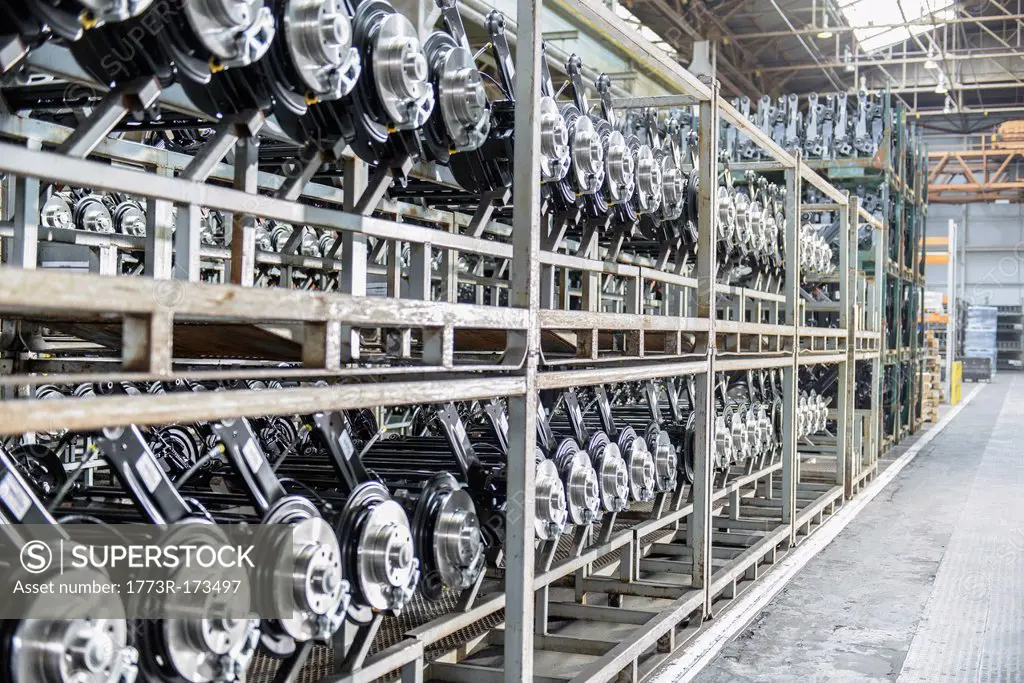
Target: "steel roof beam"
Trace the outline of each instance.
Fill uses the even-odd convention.
[[[852,32],[856,30],[909,27],[914,26],[927,26],[931,27],[947,25],[954,25],[975,23],[979,24],[1008,21],[1019,21],[1024,20],[1024,14],[1008,14],[1006,15],[994,15],[974,17],[958,17],[948,20],[944,20],[938,24],[934,21],[914,21],[902,23],[880,23],[867,26],[829,26],[829,31],[836,34]],[[798,35],[805,35],[816,34],[822,30],[817,27],[807,27],[790,30],[781,30],[750,32],[733,32],[733,38],[737,40],[748,40],[787,37]]]

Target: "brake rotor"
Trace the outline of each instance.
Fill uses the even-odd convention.
[[[678,459],[677,452],[671,441],[669,433],[661,429],[656,423],[652,422],[648,426],[646,433],[646,439],[648,448],[653,455],[655,469],[656,487],[657,491],[671,491],[675,489],[677,479]]]
[[[626,140],[622,133],[611,129],[610,125],[601,118],[598,128],[604,132],[605,190],[607,201],[613,205],[629,201],[633,195],[636,179],[633,153],[626,144]]]
[[[338,537],[347,539],[342,549],[343,563],[353,581],[354,603],[376,610],[397,612],[402,609],[411,597],[419,578],[419,561],[416,557],[409,520],[403,508],[391,498],[386,489],[377,482],[366,482],[355,489],[347,501],[338,523]]]
[[[589,195],[598,191],[603,184],[605,173],[604,147],[592,120],[588,116],[582,115],[574,105],[566,105],[561,108],[568,132],[571,162],[570,166],[573,188],[577,195]]]
[[[140,237],[144,236],[146,231],[146,215],[145,210],[140,203],[134,200],[125,200],[115,204],[111,210],[112,219],[115,231],[121,234]]]
[[[608,441],[607,435],[603,432],[596,432],[592,436],[588,445],[588,451],[594,468],[598,475],[599,489],[602,507],[605,511],[614,512],[622,511],[628,507],[629,493],[629,471],[617,445]]]
[[[101,197],[97,195],[85,195],[76,201],[72,210],[73,221],[77,229],[97,233],[108,234],[113,232],[113,221],[110,212],[104,204]]]
[[[559,477],[558,469],[553,461],[545,458],[538,461],[535,474],[535,535],[540,540],[550,540],[559,536],[564,528],[569,514],[564,485]]]
[[[667,149],[654,152],[661,166],[662,190],[661,221],[673,221],[679,218],[682,214],[684,200],[685,182],[682,172],[677,165],[673,155]]]
[[[51,593],[38,592],[26,594],[20,609],[27,614],[59,614],[61,619],[35,618],[3,620],[0,624],[0,679],[12,683],[109,683],[113,681],[134,680],[137,674],[138,650],[129,643],[129,630],[124,603],[120,594],[86,591],[67,594],[55,590]],[[76,567],[71,553],[77,543],[67,538],[58,548],[51,542],[42,542],[51,549],[46,567],[30,573],[24,563],[12,562],[5,568],[4,585],[12,591],[20,584],[41,585],[57,583],[70,586],[98,585],[111,586],[106,572],[91,566]],[[30,496],[17,474],[4,476],[6,488],[24,497]]]
[[[684,433],[683,448],[683,456],[679,459],[681,470],[684,480],[688,484],[693,484],[694,480],[694,476],[696,455],[696,416],[695,412],[690,412],[687,417]]]
[[[51,228],[66,229],[74,227],[71,208],[64,196],[55,192],[45,201],[41,209],[40,216],[40,221],[41,225]]]
[[[629,475],[629,494],[631,499],[640,502],[646,502],[653,499],[655,490],[655,464],[646,442],[638,437],[632,427],[627,427],[620,432],[617,444],[626,464]]]
[[[213,72],[232,67],[242,67],[256,62],[267,52],[276,33],[276,22],[270,8],[264,5],[264,0],[189,0],[183,4],[183,13],[195,37],[209,55],[209,69]]]
[[[727,470],[730,464],[734,459],[734,449],[731,431],[724,416],[718,415],[715,419],[715,465],[720,470]]]
[[[41,444],[22,444],[12,450],[11,455],[20,466],[28,482],[40,498],[47,500],[63,487],[67,481],[67,476],[63,463],[58,455],[51,449]]]
[[[306,101],[338,99],[351,91],[361,71],[361,62],[358,51],[353,45],[353,32],[350,19],[341,0],[285,0],[281,13],[281,37],[286,47],[295,74],[301,82]]]
[[[764,407],[759,403],[755,403],[746,411],[745,421],[747,426],[752,456],[758,457],[764,454],[767,444],[767,436],[764,432],[764,422],[761,418],[761,413]]]
[[[633,150],[636,181],[635,185],[634,204],[639,214],[651,214],[657,211],[661,205],[663,188],[662,169],[651,148],[645,144],[640,144],[638,139],[634,137],[638,144]]]
[[[3,677],[11,683],[106,683],[121,680],[123,676],[133,679],[138,654],[128,643],[128,627],[125,619],[102,619],[81,615],[70,617],[71,612],[81,611],[70,606],[69,618],[60,620],[30,619],[9,622],[12,631],[3,639],[9,643],[4,659],[8,674]],[[110,609],[110,600],[121,600],[116,596],[105,596],[105,611]],[[104,581],[103,577],[89,577]],[[66,581],[70,578],[66,575],[62,578]]]
[[[735,215],[735,241],[737,247],[743,255],[748,251],[753,249],[752,227],[750,221],[750,199],[745,193],[737,192],[733,196],[733,200]]]
[[[765,222],[766,217],[759,201],[755,199],[749,202],[747,209],[748,216],[747,220],[750,230],[750,238],[751,248],[755,255],[762,257],[766,256],[769,250],[768,239]]]
[[[429,83],[429,68],[415,28],[406,17],[393,11],[381,18],[374,40],[372,66],[372,71],[379,100],[391,123],[397,130],[410,130],[421,127],[430,115],[434,105],[434,95]]]
[[[733,446],[732,448],[733,460],[736,464],[742,465],[747,462],[751,455],[751,444],[749,438],[749,432],[744,420],[744,413],[739,410],[734,410],[731,415],[731,420],[730,429],[732,436]]]
[[[555,455],[554,460],[565,488],[568,518],[573,524],[584,525],[595,521],[600,515],[601,502],[598,475],[586,453],[580,450],[573,440],[565,439],[560,443]]]
[[[339,628],[351,595],[338,537],[309,500],[295,495],[280,499],[264,517],[263,523],[267,525],[290,525],[291,532],[286,539],[275,538],[276,542],[290,544],[274,556],[277,562],[259,584],[262,597],[273,601],[274,613],[294,615],[275,620],[283,632],[298,642],[327,637]]]
[[[735,235],[736,229],[735,223],[736,211],[731,194],[726,186],[718,186],[718,198],[717,237],[719,241],[724,243],[730,249],[735,247],[736,241]]]
[[[439,31],[433,33],[426,41],[424,48],[430,69],[431,79],[434,85],[436,106],[432,119],[439,119],[447,138],[443,148],[444,155],[440,160],[445,160],[450,150],[462,152],[478,149],[486,139],[490,130],[490,112],[483,80],[469,51],[458,44],[451,35]]]
[[[144,678],[179,677],[191,683],[207,683],[242,680],[245,671],[255,651],[260,635],[259,620],[231,615],[240,606],[250,603],[251,587],[244,569],[239,569],[230,575],[237,583],[230,597],[214,592],[193,592],[167,596],[160,608],[169,612],[174,618],[145,621],[140,634]],[[227,538],[216,525],[190,519],[175,527],[161,541],[168,545],[218,545],[227,543]],[[168,570],[167,580],[179,585],[194,585],[213,584],[228,577],[221,568],[205,568],[195,564]],[[140,598],[144,605],[155,598],[147,596]],[[150,611],[148,607],[139,606],[136,611]],[[229,610],[228,602],[236,607]]]
[[[439,473],[430,479],[422,490],[412,521],[412,527],[415,537],[417,554],[423,562],[423,573],[436,572],[440,581],[423,581],[423,588],[436,590],[435,594],[427,596],[435,599],[441,595],[436,589],[443,585],[458,591],[472,586],[483,568],[484,556],[484,546],[479,519],[472,499],[450,473]]]
[[[564,179],[568,173],[571,162],[571,153],[568,129],[557,104],[553,98],[548,96],[543,96],[540,100],[538,111],[540,130],[540,155],[541,183],[548,183],[558,182]]]

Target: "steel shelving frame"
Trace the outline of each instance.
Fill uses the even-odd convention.
[[[1024,370],[1024,307],[1017,305],[1002,305],[998,307],[997,348],[997,370]]]
[[[694,484],[659,499],[652,508],[610,518],[600,529],[582,528],[560,545],[536,545],[531,504],[509,519],[503,582],[464,594],[458,609],[417,625],[380,651],[364,651],[326,681],[367,681],[397,673],[406,682],[430,678],[482,681],[641,679],[687,642],[704,620],[721,610],[864,485],[879,467],[883,287],[857,267],[856,234],[861,221],[876,228],[876,263],[881,262],[887,229],[795,155],[786,153],[719,97],[718,84],[700,81],[593,0],[564,0],[588,29],[636,57],[678,93],[642,102],[646,106],[698,106],[699,160],[717,159],[719,119],[732,123],[772,155],[787,184],[787,282],[781,292],[741,289],[716,283],[715,225],[719,164],[701,163],[699,246],[695,277],[683,276],[668,258],[652,260],[602,252],[595,241],[568,245],[542,219],[539,186],[521,182],[513,189],[513,226],[493,222],[487,206],[467,216],[381,199],[391,179],[337,150],[344,172],[342,188],[308,182],[312,162],[291,179],[258,171],[256,130],[273,138],[272,121],[221,124],[216,149],[195,158],[113,138],[85,123],[78,132],[33,119],[0,115],[0,174],[7,174],[0,233],[7,266],[0,271],[0,313],[4,318],[103,326],[122,350],[121,363],[55,363],[42,358],[6,359],[0,377],[0,434],[262,415],[507,397],[510,424],[509,499],[532,492],[538,390],[693,375],[697,385],[697,453],[713,449],[713,384],[718,372],[776,367],[784,374],[782,459],[758,470],[715,474],[708,457],[697,458]],[[798,224],[803,183],[817,187],[841,214],[838,329],[808,327],[800,297]],[[146,199],[149,224],[144,238],[40,229],[37,202],[44,182],[123,192]],[[264,364],[210,365],[176,352],[175,337],[195,325],[286,327],[299,347],[300,363],[284,369]],[[350,382],[267,391],[240,390],[51,402],[25,398],[33,384],[62,382],[176,379],[339,378]],[[515,177],[535,176],[539,152],[540,1],[518,0]],[[840,381],[833,413],[839,438],[797,441],[794,425],[800,366],[837,364]],[[341,255],[326,259],[258,252],[251,237],[253,215],[338,231]],[[252,287],[251,272],[256,263],[340,271],[339,291],[314,292]],[[95,250],[100,274],[71,274],[35,269],[39,243],[49,241],[75,243]],[[200,206],[234,214],[231,249],[200,247],[195,228]],[[507,279],[490,280],[457,270],[459,253],[505,261]],[[63,78],[99,89],[52,45],[34,63]],[[359,329],[390,329],[400,343],[387,359],[364,352]],[[852,409],[856,362],[872,363],[872,405],[867,412]],[[486,356],[465,361],[457,344],[483,329],[504,337]],[[440,657],[428,650],[501,611],[516,616],[463,640]],[[199,260],[223,261],[233,284],[196,283]],[[575,357],[545,358],[542,340],[553,334],[575,339]],[[112,277],[122,253],[140,253],[144,277]],[[580,310],[567,310],[569,273],[581,273]],[[367,296],[368,275],[386,276],[389,296]],[[455,303],[459,282],[475,285],[478,304]],[[484,293],[499,288],[508,289],[508,306],[483,305]],[[189,110],[173,89],[159,96],[168,110]],[[404,273],[397,262],[398,243],[410,243],[412,258]],[[586,625],[617,633],[614,642],[588,635]],[[551,654],[568,662],[559,675],[547,670]],[[430,259],[439,250],[444,266],[432,277]],[[219,163],[224,151],[235,146],[235,164]],[[408,352],[414,334],[423,348],[420,358]],[[174,237],[168,227],[174,205],[179,219]],[[576,636],[552,627],[571,620]],[[432,280],[441,280],[441,299],[432,296]],[[663,291],[660,301],[646,295],[656,285]],[[431,169],[415,170],[439,181],[444,178]],[[603,294],[607,284],[619,288],[615,298]]]
[[[908,124],[906,111],[886,93],[884,103],[882,142],[875,157],[831,160],[811,160],[807,163],[839,187],[852,188],[858,185],[880,185],[883,189],[882,244],[897,244],[895,256],[886,249],[872,253],[862,252],[858,260],[870,279],[884,282],[881,304],[886,334],[883,338],[883,365],[896,368],[907,389],[901,402],[896,392],[892,392],[890,406],[886,409],[895,415],[892,433],[883,435],[885,449],[916,432],[920,424],[920,403],[923,359],[919,350],[923,344],[923,332],[920,321],[923,312],[924,268],[923,238],[928,198],[927,146],[923,142],[923,132]],[[907,315],[886,316],[886,302],[890,296],[889,287],[897,300],[905,296],[911,301]],[[892,347],[884,342],[890,334],[896,338]]]

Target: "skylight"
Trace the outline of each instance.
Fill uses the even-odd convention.
[[[916,35],[927,32],[933,28],[932,22],[938,23],[955,17],[954,0],[835,0],[848,25],[854,28],[854,34],[861,50],[870,53],[905,41]],[[893,25],[907,22],[911,25],[894,26]]]

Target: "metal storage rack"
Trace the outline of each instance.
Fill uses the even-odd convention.
[[[998,306],[997,347],[997,370],[1024,370],[1024,307],[1017,305]]]
[[[836,160],[813,160],[808,163],[832,182],[854,194],[866,188],[882,188],[882,231],[880,235],[886,245],[882,258],[871,252],[860,251],[859,264],[874,282],[878,276],[877,264],[884,263],[883,314],[885,334],[883,361],[887,387],[899,387],[887,392],[887,404],[883,415],[884,442],[886,449],[916,431],[920,421],[922,360],[918,351],[923,342],[923,331],[924,259],[923,254],[924,222],[927,211],[927,149],[922,140],[922,134],[913,123],[908,123],[905,109],[886,94],[884,101],[882,144],[874,157]]]
[[[857,266],[856,235],[861,222],[875,228],[875,264],[883,262],[889,230],[898,230],[899,256],[887,260],[886,275],[919,288],[919,255],[904,256],[905,234],[914,253],[921,216],[893,225],[877,221],[800,159],[776,146],[720,97],[717,84],[700,81],[639,36],[597,1],[566,0],[580,20],[602,38],[632,53],[676,94],[644,102],[651,107],[699,107],[699,255],[694,278],[679,274],[675,263],[602,253],[595,242],[569,245],[543,226],[538,185],[516,183],[511,226],[493,220],[485,203],[475,215],[448,213],[382,198],[392,178],[341,152],[342,188],[307,182],[325,158],[310,160],[291,178],[258,171],[259,136],[273,140],[273,127],[260,119],[219,125],[215,144],[195,158],[106,137],[105,109],[74,131],[34,119],[0,115],[0,173],[6,174],[2,231],[7,267],[0,271],[0,312],[5,320],[42,321],[121,350],[120,362],[46,358],[46,354],[3,360],[0,435],[66,429],[84,431],[120,424],[156,425],[182,421],[505,398],[509,409],[509,499],[528,499],[533,490],[538,391],[692,375],[698,392],[694,483],[658,499],[651,509],[610,516],[599,530],[584,526],[558,544],[537,545],[531,504],[509,518],[503,570],[464,594],[451,609],[379,620],[353,642],[336,642],[346,657],[309,649],[287,668],[255,671],[252,679],[362,681],[398,675],[404,680],[638,680],[651,672],[775,562],[821,524],[878,471],[883,365],[913,362],[914,342],[883,352],[885,287]],[[718,179],[718,120],[731,121],[774,157],[787,186],[786,288],[774,292],[726,286],[716,281],[715,223]],[[765,466],[716,476],[712,465],[715,377],[718,372],[779,367],[783,372],[782,458]],[[42,228],[38,223],[40,189],[46,182],[87,187],[147,198],[147,236],[138,238]],[[797,226],[804,183],[816,187],[842,216],[836,301],[810,311],[800,300]],[[180,380],[343,379],[338,384],[45,402],[27,397],[29,388],[44,383]],[[538,164],[540,2],[519,1],[515,176],[532,177]],[[253,215],[336,231],[341,256],[326,259],[258,251],[251,237]],[[799,439],[794,421],[802,369],[836,368],[833,419],[840,438]],[[311,292],[252,286],[255,267],[260,264],[338,270],[338,291]],[[57,242],[89,247],[100,274],[72,274],[36,269],[40,245]],[[231,250],[200,246],[196,232],[201,207],[233,213]],[[100,88],[53,46],[44,47],[35,64],[90,88]],[[457,259],[467,253],[503,262],[503,278],[460,272]],[[260,350],[267,329],[292,342],[253,356],[265,362],[222,362],[240,347]],[[225,284],[198,283],[201,259],[224,262]],[[868,408],[853,409],[859,362],[869,368]],[[122,254],[133,254],[144,266],[143,277],[119,277]],[[361,330],[383,334],[387,353],[367,352]],[[550,340],[571,340],[571,357],[544,356]],[[833,311],[837,327],[809,327],[809,313]],[[159,95],[167,110],[189,110],[172,89]],[[474,286],[478,304],[457,303],[459,284]],[[368,296],[368,276],[384,277],[386,296]],[[399,264],[400,243],[410,244],[409,266]],[[441,272],[431,276],[433,254],[441,254]],[[172,205],[179,224],[173,240],[169,228]],[[569,282],[578,275],[583,286],[570,297]],[[422,176],[445,181],[431,169],[417,169]],[[234,165],[219,163],[233,146]],[[615,638],[594,636],[596,626]]]

